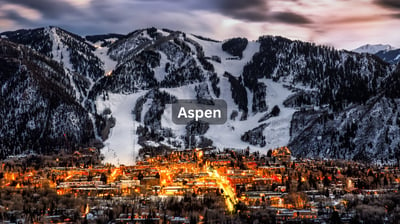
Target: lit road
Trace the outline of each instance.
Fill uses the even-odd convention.
[[[216,182],[220,189],[222,189],[225,197],[225,202],[229,211],[231,212],[234,211],[234,207],[238,202],[238,200],[229,182],[226,178],[227,177],[220,176],[217,171],[209,167],[208,169],[209,171],[208,172],[210,176],[215,178],[216,180]]]

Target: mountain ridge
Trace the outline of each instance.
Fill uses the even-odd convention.
[[[233,38],[219,42],[178,31],[152,28],[136,30],[126,35],[98,35],[90,37],[92,41],[56,27],[48,27],[29,30],[1,33],[2,37],[28,47],[54,61],[64,68],[59,75],[69,82],[70,96],[78,106],[85,111],[92,135],[83,145],[93,142],[104,143],[102,151],[106,156],[106,161],[116,163],[132,163],[140,148],[179,148],[207,146],[245,148],[249,146],[253,150],[264,150],[288,144],[296,156],[326,157],[390,162],[395,160],[399,134],[396,120],[398,116],[397,94],[393,84],[385,81],[396,75],[395,67],[371,55],[340,51],[324,46],[272,36],[262,36],[256,42],[241,38]],[[227,100],[229,122],[220,126],[193,124],[179,126],[172,123],[170,115],[170,103],[182,98],[205,99],[217,98]],[[382,127],[377,120],[379,116],[370,116],[372,109],[377,113],[392,110]],[[8,110],[0,114],[7,124],[14,122],[7,119]],[[55,144],[54,148],[68,147],[64,138],[64,143]],[[368,140],[361,136],[369,135],[367,130],[376,130]],[[356,127],[350,119],[358,119],[362,122]],[[369,129],[367,119],[376,121]],[[59,118],[68,119],[67,115],[60,113]],[[384,88],[391,92],[380,95]],[[5,135],[11,131],[3,130],[0,134]],[[371,153],[362,157],[365,150]],[[18,104],[9,107],[19,109]]]
[[[397,64],[400,60],[400,49],[387,44],[378,44],[374,45],[368,44],[352,50],[353,52],[362,53],[367,53],[375,55],[380,58],[384,61],[391,64]]]
[[[353,52],[360,53],[366,53],[375,54],[381,51],[385,51],[383,52],[394,50],[397,48],[388,44],[365,44],[367,45],[363,45],[357,48],[352,50]]]

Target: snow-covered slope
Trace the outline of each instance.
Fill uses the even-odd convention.
[[[103,112],[107,109],[111,110],[111,114],[107,116],[116,118],[115,126],[111,130],[108,139],[104,142],[105,146],[102,151],[105,156],[105,162],[115,164],[131,164],[135,161],[138,151],[141,147],[138,143],[138,138],[135,132],[140,123],[135,121],[133,118],[132,111],[136,103],[137,99],[145,94],[145,90],[137,93],[128,95],[109,93],[109,99],[105,101],[101,99],[97,99],[96,106],[98,112]]]
[[[103,67],[102,67],[105,72],[105,75],[110,75],[115,68],[117,64],[117,61],[111,59],[111,58],[107,53],[109,49],[109,47],[101,45],[101,41],[94,43],[95,49],[94,53],[101,61],[103,65]],[[105,41],[110,41],[108,42],[113,43],[117,40],[114,38],[110,39],[106,39]]]
[[[0,39],[0,102],[1,106],[0,111],[0,158],[27,151],[33,151],[41,153],[48,153],[61,148],[68,150],[81,146],[95,145],[94,136],[95,129],[87,112],[75,97],[77,93],[74,84],[69,78],[72,74],[60,64],[27,47],[19,45]]]
[[[155,79],[158,83],[162,83],[169,74],[169,69],[166,69],[167,63],[170,68],[185,68],[187,62],[193,59],[183,51],[181,46],[187,46],[191,52],[201,54],[193,60],[198,66],[202,66],[199,57],[207,58],[214,68],[211,72],[215,73],[219,80],[219,97],[212,90],[211,83],[197,79],[189,81],[185,84],[172,88],[167,85],[159,89],[178,99],[195,99],[199,97],[200,85],[206,92],[206,96],[226,100],[228,107],[228,115],[237,112],[242,113],[232,98],[232,89],[228,78],[224,76],[224,72],[229,72],[235,77],[240,77],[244,66],[251,61],[253,55],[259,51],[260,43],[251,40],[244,50],[242,58],[236,58],[221,49],[223,42],[208,41],[192,35],[188,36],[178,35],[177,40],[169,40],[158,45],[160,57],[159,61],[153,70]],[[241,141],[241,136],[246,132],[260,125],[259,120],[266,114],[262,113],[249,115],[247,119],[243,120],[239,117],[231,119],[225,125],[210,125],[207,131],[203,136],[212,141],[212,145],[222,149],[226,147],[237,148],[244,148],[249,147],[253,150],[265,151],[271,148],[287,145],[290,138],[289,133],[291,116],[295,110],[283,107],[283,101],[293,92],[283,87],[283,83],[278,83],[266,79],[262,81],[267,85],[267,100],[270,111],[277,104],[281,109],[281,115],[264,122],[268,127],[263,131],[263,135],[267,136],[263,145],[254,145]],[[144,115],[149,111],[152,102],[148,101],[143,104],[141,119],[134,125],[126,119],[132,120],[132,111],[135,106],[134,100],[139,100],[138,93],[127,95],[115,93],[110,93],[108,98],[105,102],[102,97],[97,98],[97,112],[101,111],[106,107],[110,108],[117,121],[115,126],[111,132],[111,137],[105,142],[106,146],[104,150],[106,157],[106,161],[116,161],[133,162],[122,158],[127,158],[126,149],[132,149],[132,140],[127,142],[128,135],[132,135],[132,127],[144,126]],[[167,103],[160,119],[161,126],[173,131],[173,137],[169,137],[159,143],[148,139],[145,144],[156,145],[162,144],[171,147],[175,147],[171,143],[171,139],[176,143],[175,148],[181,148],[197,146],[196,141],[188,142],[185,137],[195,134],[187,133],[187,126],[174,124],[171,119],[171,106]],[[135,32],[134,34],[139,40],[130,37],[119,44],[139,55],[135,50],[144,38],[151,39],[145,29],[142,34]],[[160,38],[167,37],[171,34],[159,31]],[[202,73],[207,76],[209,72],[202,67]],[[121,47],[115,45],[111,47],[120,51]],[[121,53],[111,51],[111,55],[121,55]],[[140,136],[136,136],[136,145]],[[121,104],[121,99],[126,99],[130,101],[124,100]],[[112,89],[111,92],[119,92]],[[137,144],[136,150],[140,148]],[[216,58],[220,60],[211,60]]]
[[[309,99],[310,108],[334,102],[347,84],[336,76],[329,77],[336,73],[339,77],[349,75],[336,68],[339,64],[346,67],[350,61],[358,62],[361,73],[353,68],[349,68],[349,74],[353,74],[354,83],[358,82],[358,75],[367,76],[379,83],[388,70],[368,56],[355,55],[283,39],[266,37],[258,41],[248,41],[239,58],[223,50],[223,42],[210,41],[196,36],[154,30],[140,30],[111,46],[111,55],[116,55],[117,61],[124,61],[116,66],[116,71],[108,80],[109,91],[115,94],[131,94],[140,89],[153,89],[157,86],[161,86],[160,91],[166,93],[168,99],[218,98],[227,101],[229,120],[223,125],[210,125],[201,130],[189,131],[188,126],[173,124],[171,120],[171,109],[169,103],[160,103],[155,101],[157,94],[146,94],[146,101],[140,103],[139,97],[136,106],[120,104],[123,108],[114,107],[115,111],[124,110],[127,115],[139,105],[141,118],[135,125],[140,128],[145,127],[148,131],[140,131],[134,139],[143,139],[137,143],[147,147],[162,146],[172,147],[181,149],[201,145],[205,142],[219,148],[249,148],[253,150],[267,151],[269,149],[289,144],[294,141],[291,122],[293,114],[307,106],[298,98],[310,97],[306,94],[312,93],[315,99]],[[353,100],[349,94],[348,102],[359,102],[361,95],[357,95]],[[132,80],[129,88],[121,88],[127,83],[121,83],[121,80]],[[328,75],[328,79],[338,80],[333,83],[323,83],[324,77]],[[127,65],[124,59],[127,55],[134,60]],[[279,110],[278,115],[271,115],[275,105]],[[311,63],[321,63],[320,67],[312,69]],[[126,126],[124,133],[132,132],[131,126]],[[131,79],[130,74],[138,73],[138,79]],[[196,76],[183,72],[189,68]],[[145,121],[145,117],[152,117],[155,121]],[[370,95],[377,88],[376,84],[372,87]],[[332,67],[324,66],[328,60]],[[307,51],[312,51],[313,56],[307,55]],[[329,97],[330,92],[338,94]],[[331,105],[337,110],[339,106]],[[241,100],[247,100],[244,105]],[[121,146],[121,156],[124,152]],[[267,46],[275,47],[270,50]],[[172,78],[175,82],[168,81]],[[155,133],[149,135],[149,131]],[[117,158],[119,153],[116,149]],[[365,63],[372,65],[368,67]]]
[[[382,60],[391,64],[397,64],[400,60],[400,49],[392,46],[390,45],[385,45],[381,44],[371,45],[367,44],[360,47],[351,51],[361,53],[366,53],[373,54],[377,56],[382,59]]]
[[[221,148],[245,148],[250,147],[251,150],[258,150],[265,153],[270,149],[289,144],[290,134],[290,122],[295,109],[285,107],[283,104],[287,97],[294,93],[284,87],[282,82],[274,82],[269,79],[260,80],[266,84],[267,92],[266,98],[268,103],[268,108],[272,109],[276,105],[280,108],[280,112],[279,116],[273,117],[261,123],[260,120],[264,115],[270,112],[263,113],[259,113],[249,117],[247,120],[239,120],[241,119],[230,120],[224,125],[211,125],[209,130],[205,135],[206,137],[211,139],[216,147]],[[258,145],[255,146],[241,140],[241,136],[246,132],[262,124],[266,124],[268,126],[262,132],[265,137],[265,145],[262,146]],[[228,111],[231,111],[237,109],[233,106],[231,106]],[[221,133],[225,133],[222,136]]]

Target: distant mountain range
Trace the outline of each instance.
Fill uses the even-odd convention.
[[[393,64],[397,64],[400,60],[400,49],[394,47],[390,45],[386,45],[380,44],[373,45],[367,44],[353,50],[354,52],[361,53],[367,53],[374,54],[383,60],[389,63]]]
[[[107,162],[120,163],[132,163],[140,148],[155,149],[215,146],[219,148],[246,148],[265,151],[271,148],[288,145],[295,156],[352,159],[379,162],[396,162],[400,157],[400,69],[392,61],[384,59],[378,53],[396,51],[388,47],[370,47],[364,51],[377,53],[375,55],[336,50],[330,47],[273,36],[262,36],[256,41],[249,41],[244,38],[236,38],[220,41],[178,31],[152,28],[136,30],[126,35],[110,34],[83,37],[57,27],[47,27],[35,29],[5,32],[0,34],[0,86],[1,90],[0,127],[0,157],[32,151],[39,153],[50,153],[55,150],[92,146],[101,147]],[[171,119],[171,104],[178,99],[224,99],[228,106],[228,121],[223,125],[210,125],[199,122],[193,122],[186,125],[175,125]]]
[[[361,53],[366,53],[375,54],[381,51],[388,51],[395,50],[396,48],[390,45],[386,44],[387,45],[381,44],[376,44],[374,45],[368,44],[361,46],[353,50],[354,52]]]

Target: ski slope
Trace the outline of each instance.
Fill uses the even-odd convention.
[[[119,164],[130,165],[134,164],[138,151],[141,147],[137,144],[138,140],[136,133],[136,129],[141,123],[134,121],[132,113],[131,113],[135,105],[138,98],[144,95],[147,91],[142,91],[137,93],[128,95],[109,93],[109,100],[103,101],[102,97],[98,97],[96,104],[97,111],[100,113],[107,108],[111,109],[112,114],[111,115],[116,118],[116,123],[114,128],[112,128],[108,139],[104,142],[105,146],[101,151],[104,154],[105,158],[104,162],[114,164]]]
[[[260,44],[254,41],[250,41],[243,53],[243,58],[232,60],[232,56],[222,50],[222,42],[214,42],[202,40],[192,36],[191,38],[202,45],[206,57],[217,56],[221,58],[221,63],[210,60],[213,65],[220,80],[219,86],[221,94],[218,98],[226,101],[228,108],[228,121],[222,125],[211,125],[204,136],[212,140],[214,146],[221,149],[226,148],[230,148],[243,149],[249,147],[251,151],[256,151],[265,152],[269,149],[287,145],[290,138],[290,122],[295,111],[294,109],[283,107],[284,100],[293,93],[289,90],[285,88],[283,82],[274,82],[269,79],[260,79],[266,86],[268,111],[254,114],[249,112],[247,120],[240,121],[241,113],[232,98],[232,91],[228,78],[223,76],[226,71],[236,77],[240,76],[243,71],[243,67],[252,60],[252,56],[259,51]],[[105,157],[105,162],[116,164],[123,164],[127,165],[134,164],[136,155],[141,146],[137,144],[138,140],[135,128],[143,124],[143,118],[145,113],[149,110],[152,100],[147,100],[143,106],[142,113],[142,120],[139,122],[134,121],[132,111],[137,101],[140,97],[145,95],[147,91],[142,91],[131,95],[115,94],[109,93],[109,99],[105,101],[100,96],[95,103],[99,114],[108,107],[112,112],[111,116],[116,117],[116,125],[112,129],[109,137],[105,142],[105,147],[101,150]],[[173,131],[174,136],[161,142],[146,142],[146,144],[156,146],[162,144],[172,146],[167,142],[171,140],[181,143],[181,149],[183,149],[184,143],[183,138],[186,134],[186,130],[185,125],[177,125],[172,122],[171,104],[167,104],[161,117],[161,124],[163,128],[169,128]],[[241,136],[246,132],[259,126],[265,123],[268,125],[263,133],[266,138],[266,147],[253,146],[248,143],[241,141]],[[196,99],[195,86],[200,83],[196,83],[174,88],[160,88],[160,91],[164,91],[179,99]],[[160,65],[154,69],[156,81],[162,81],[166,74],[164,70],[165,64],[169,61],[161,51],[161,61]],[[115,62],[109,60],[105,49],[97,48],[96,53],[104,61],[106,71],[115,67]],[[280,110],[280,115],[269,119],[263,122],[258,122],[265,114],[270,112],[275,105],[279,106]],[[238,111],[239,113],[235,120],[229,119],[232,111]],[[249,108],[251,109],[252,93],[248,91]]]

